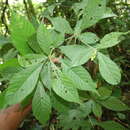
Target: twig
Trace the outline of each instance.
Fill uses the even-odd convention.
[[[7,23],[6,22],[6,17],[5,13],[6,15],[6,10],[9,5],[8,2],[8,0],[6,0],[4,4],[5,4],[5,5],[2,12],[1,19],[1,20],[4,25],[6,29],[5,36],[7,33],[8,32],[9,32]]]

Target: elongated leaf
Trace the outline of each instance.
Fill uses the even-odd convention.
[[[126,105],[121,101],[117,98],[115,97],[111,97],[105,100],[100,102],[102,105],[108,109],[115,111],[124,111],[129,109],[127,105]]]
[[[22,108],[26,107],[32,102],[32,98],[33,98],[35,92],[34,91],[32,92],[20,103]]]
[[[88,0],[82,0],[81,2],[75,3],[72,7],[72,8],[75,12],[76,14],[80,13],[78,14],[82,15],[83,11],[87,5],[88,4]],[[108,6],[103,14],[102,18],[106,18],[118,16],[112,12],[111,8],[108,8]]]
[[[18,60],[15,58],[12,59],[7,61],[2,64],[0,64],[0,71],[1,71],[7,68],[12,67],[19,67]]]
[[[88,116],[92,111],[92,108],[93,102],[94,101],[90,100],[86,102],[82,104],[81,104],[79,109],[82,111],[83,111],[84,115],[84,117]]]
[[[125,114],[121,113],[117,113],[118,118],[122,120],[125,120],[127,118]]]
[[[11,37],[13,44],[20,53],[24,55],[24,54],[31,53],[32,51],[29,47],[27,43],[28,39],[31,35],[35,33],[35,30],[33,26],[28,20],[21,16],[19,16],[15,14],[12,16],[11,23],[11,28],[10,26],[11,32]]]
[[[85,5],[87,5],[84,10],[83,13],[83,19],[81,28],[84,29],[89,27],[97,23],[102,17],[106,9],[106,0],[87,0],[86,2],[87,4]]]
[[[7,106],[5,99],[5,91],[3,92],[0,91],[0,110],[6,108],[4,107],[8,107]]]
[[[18,60],[19,64],[23,67],[28,67],[33,65],[36,64],[40,63],[46,60],[47,58],[45,55],[41,54],[29,54],[22,56],[18,56]]]
[[[0,47],[8,43],[10,43],[10,39],[7,37],[1,36],[0,34]]]
[[[87,71],[88,70],[86,70],[82,67],[81,66],[70,68],[69,67],[65,62],[62,62],[63,66],[62,64],[63,67],[63,71],[67,76],[69,78],[73,81],[73,85],[77,88],[81,90],[86,90],[90,91],[97,92],[96,89],[96,85],[93,81],[90,75]],[[67,68],[66,71],[64,68]]]
[[[77,21],[76,25],[74,29],[74,33],[76,37],[77,35],[77,39],[80,35],[80,33],[83,31],[81,29],[82,19],[78,21]]]
[[[121,75],[119,67],[108,57],[101,53],[98,53],[99,67],[99,68],[101,75],[104,79],[104,80],[110,84],[115,85],[119,83],[121,79]]]
[[[42,53],[42,49],[40,47],[38,43],[36,34],[34,34],[29,38],[28,43],[28,45],[37,53]]]
[[[32,103],[32,107],[33,113],[37,120],[38,119],[44,126],[45,124],[48,120],[49,120],[51,112],[51,103],[50,98],[46,92],[45,91],[41,83],[39,82],[35,93],[33,99]]]
[[[7,100],[9,104],[14,104],[19,103],[25,99],[34,89],[37,83],[37,82],[39,75],[39,74],[41,70],[42,65],[40,64],[36,65],[35,65],[28,68],[22,71],[21,71],[14,75],[14,76],[11,80],[8,88],[6,92],[6,100]]]
[[[50,91],[52,87],[52,71],[50,63],[48,63],[45,65],[44,66],[40,74],[41,79],[42,83],[46,86],[44,87],[48,88]]]
[[[109,48],[114,46],[121,42],[123,39],[120,37],[125,33],[119,32],[113,32],[111,33],[110,33],[104,36],[100,42],[100,44],[98,44],[96,48],[101,49]]]
[[[80,13],[80,11],[84,9],[86,7],[87,3],[88,0],[82,0],[81,2],[75,3],[72,7],[72,8],[75,12],[76,14]]]
[[[10,49],[6,52],[7,53],[3,55],[3,58],[4,62],[8,61],[15,58],[17,56],[18,52],[15,48],[12,48]]]
[[[3,107],[4,102],[3,104],[4,101],[4,97],[1,92],[0,90],[0,109],[4,108]]]
[[[111,8],[106,8],[106,10],[102,17],[102,18],[106,18],[118,16],[112,12]]]
[[[93,48],[88,47],[90,48],[88,48],[84,46],[78,45],[69,45],[67,46],[61,46],[60,48],[63,53],[70,59],[73,67],[76,66],[77,66],[81,65],[85,63],[92,57],[93,57],[93,53],[94,54],[96,50]]]
[[[44,53],[49,54],[51,47],[52,43],[53,44],[50,36],[51,34],[50,30],[49,30],[42,24],[41,24],[38,29],[37,34],[37,39],[40,46]]]
[[[64,113],[59,116],[59,121],[60,119],[59,123],[60,129],[62,126],[63,130],[71,130],[69,129],[73,130],[77,130],[81,128],[81,130],[91,130],[91,124],[87,121],[82,119],[82,116],[84,116],[84,113],[82,111],[75,109],[70,109],[68,112]]]
[[[54,10],[57,4],[55,3],[47,7],[46,8],[43,13],[43,16],[46,16],[44,17],[48,16],[52,16],[54,12]]]
[[[65,100],[71,102],[79,103],[80,102],[79,97],[77,90],[73,85],[71,80],[70,80],[65,76],[61,79],[65,81],[61,81],[60,79],[54,80],[53,87],[54,92],[59,96]]]
[[[61,17],[54,17],[56,18],[52,18],[51,21],[56,31],[58,31],[62,33],[66,33],[69,34],[73,33],[73,31],[68,21],[65,19]]]
[[[93,44],[99,41],[99,39],[96,35],[96,34],[89,32],[85,32],[87,33],[84,33],[79,36],[79,40],[80,40],[85,44]]]
[[[5,79],[2,80],[9,81],[10,81],[10,78],[11,80],[14,74],[19,72],[20,71],[24,69],[18,64],[14,65],[16,63],[10,63],[12,64],[8,63],[10,64],[7,63],[5,66],[4,65],[2,69],[0,69],[1,76]],[[11,66],[10,67],[10,65],[11,65]]]
[[[95,116],[97,117],[101,117],[102,115],[102,109],[101,105],[95,102],[93,102],[92,106],[92,110]]]
[[[46,53],[48,55],[50,53],[51,49],[52,49],[60,45],[64,40],[64,35],[60,33],[58,33],[53,30],[48,29],[42,24],[41,24],[38,29],[37,34],[37,39],[40,46],[44,53]]]
[[[106,99],[111,96],[112,92],[113,91],[105,87],[100,87],[98,90],[100,97],[99,95],[99,99],[103,100]]]
[[[61,98],[54,93],[52,93],[52,96],[51,101],[54,109],[58,111],[59,113],[63,113],[67,112],[70,108],[71,102],[70,104],[66,101]]]
[[[97,124],[102,127],[103,128],[105,129],[103,130],[127,130],[127,128],[126,128],[120,124],[116,122],[112,121],[105,121]]]

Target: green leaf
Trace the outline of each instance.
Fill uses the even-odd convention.
[[[10,105],[13,104],[20,103],[22,101],[33,91],[37,83],[39,76],[40,70],[41,72],[42,65],[40,64],[32,66],[31,66],[15,74],[12,78],[10,82],[9,86],[6,91],[6,99],[9,105],[10,103]]]
[[[86,69],[85,69],[81,66],[79,66],[71,68],[64,62],[62,62],[63,69],[62,69],[64,73],[65,74],[66,74],[68,78],[70,78],[72,82],[75,87],[81,90],[86,90],[90,91],[97,92],[96,89],[96,85],[93,81],[90,75],[87,71]]]
[[[40,74],[40,76],[42,83],[46,86],[44,87],[48,88],[50,91],[52,87],[52,69],[50,63],[48,63],[44,65],[42,70]]]
[[[60,32],[63,33],[72,34],[73,32],[73,31],[69,23],[65,18],[59,17],[54,17],[56,18],[52,18],[51,21],[53,25],[55,30]]]
[[[5,36],[0,35],[0,47],[8,43],[10,43],[10,39],[7,37],[3,37]]]
[[[83,111],[84,115],[84,117],[88,116],[92,111],[92,108],[93,102],[94,101],[90,100],[86,102],[82,104],[81,104],[79,109],[82,111]]]
[[[81,2],[75,3],[74,4],[72,7],[73,10],[75,11],[76,15],[80,12],[81,8],[82,10],[86,7],[87,3],[88,0],[82,0]]]
[[[46,53],[48,55],[50,53],[51,49],[58,47],[59,45],[63,43],[64,39],[64,35],[60,33],[55,32],[54,30],[48,29],[42,24],[41,24],[38,29],[37,34],[37,39],[40,46],[44,53]]]
[[[32,99],[34,95],[35,91],[32,91],[20,104],[22,108],[24,108],[28,106],[32,101]]]
[[[3,92],[0,91],[0,110],[6,108],[7,106],[5,99],[5,91]]]
[[[0,109],[4,108],[3,107],[4,101],[4,97],[1,92],[0,90]]]
[[[12,67],[19,67],[19,64],[17,59],[15,58],[12,59],[7,61],[2,64],[0,64],[0,71],[1,71],[7,68]]]
[[[84,32],[86,33],[82,33],[79,37],[79,40],[85,44],[88,45],[89,44],[93,44],[99,41],[99,39],[96,35],[96,34],[89,32]]]
[[[112,12],[111,8],[109,8],[107,7],[105,12],[102,17],[102,18],[106,18],[118,16]]]
[[[62,126],[63,130],[67,130],[71,129],[74,130],[78,130],[80,128],[84,126],[87,126],[84,128],[88,128],[86,129],[89,130],[88,127],[90,127],[90,126],[86,120],[85,122],[82,118],[81,120],[81,115],[83,115],[83,112],[79,110],[73,109],[72,109],[67,112],[62,114],[58,117],[59,121],[58,125],[61,129]]]
[[[10,81],[10,78],[11,80],[14,74],[19,72],[20,71],[24,69],[18,64],[18,67],[17,65],[15,66],[16,65],[12,66],[14,65],[10,66],[4,66],[6,67],[1,70],[0,71],[1,75],[7,83],[7,81]]]
[[[33,34],[28,40],[28,45],[37,53],[42,53],[42,51],[38,43],[37,39],[37,35],[35,34]]]
[[[120,32],[113,32],[108,34],[107,34],[101,39],[100,44],[99,44],[95,47],[98,49],[103,49],[112,47],[116,45],[122,41],[124,39],[120,37],[124,34],[126,33]]]
[[[83,121],[82,115],[85,114],[81,111],[76,109],[72,109],[67,112],[60,115],[58,119],[59,119],[59,121],[58,125],[64,129],[62,130],[70,130],[68,129],[74,130],[78,130],[80,128],[83,130],[89,130],[91,129],[91,125],[88,121],[84,120]]]
[[[53,85],[53,89],[56,94],[65,100],[70,102],[79,103],[80,102],[78,92],[76,88],[74,87],[76,86],[73,86],[72,82],[69,78],[68,80],[68,77],[62,74],[61,77],[62,75],[62,80],[58,79],[54,80]]]
[[[35,93],[32,101],[32,106],[33,114],[36,118],[37,119],[44,125],[45,125],[45,123],[49,120],[51,112],[51,103],[50,98],[46,92],[45,91],[41,83],[39,82]]]
[[[104,79],[104,80],[110,84],[115,85],[119,83],[121,79],[121,75],[119,67],[108,57],[101,53],[98,53],[99,66],[99,70],[101,75]]]
[[[101,105],[93,101],[92,108],[92,110],[95,116],[97,117],[101,117],[102,115],[102,109]]]
[[[5,62],[15,58],[17,56],[18,52],[15,48],[12,48],[8,50],[3,56],[4,63]]]
[[[119,98],[122,97],[122,88],[121,87],[117,87],[113,89],[112,96]]]
[[[61,98],[54,93],[52,93],[51,101],[54,109],[58,111],[58,113],[63,113],[67,112],[70,108],[70,104],[66,101]]]
[[[126,119],[126,115],[122,113],[117,113],[118,118],[122,120],[125,120]]]
[[[53,42],[52,44],[51,33],[52,32],[48,29],[42,24],[40,24],[39,28],[38,26],[37,35],[37,39],[40,46],[44,53],[49,54],[52,47]]]
[[[126,105],[121,101],[117,98],[115,97],[111,97],[107,99],[99,102],[101,103],[101,104],[108,109],[115,111],[124,111],[129,109],[127,105]]]
[[[43,12],[43,16],[45,16],[45,17],[50,15],[51,16],[52,16],[55,8],[57,4],[53,4],[47,7],[46,8]]]
[[[11,37],[13,44],[20,53],[24,55],[24,54],[31,53],[32,51],[29,47],[27,43],[29,37],[33,35],[32,34],[36,33],[35,32],[35,30],[33,26],[25,17],[16,15],[17,14],[14,14],[11,19],[11,24],[10,28],[11,32]]]
[[[108,89],[105,87],[100,87],[98,90],[100,97],[99,95],[99,99],[103,100],[111,96],[112,92],[112,90]]]
[[[85,1],[87,2],[86,6],[83,12],[83,19],[81,27],[83,29],[88,28],[95,24],[100,20],[101,20],[104,13],[106,9],[106,0],[89,0]]]
[[[78,45],[69,45],[67,46],[61,46],[60,48],[63,53],[71,60],[71,63],[73,67],[76,66],[77,66],[81,65],[85,63],[91,58],[92,58],[95,53],[96,49],[89,47],[88,48],[84,46]]]
[[[125,127],[118,123],[113,121],[105,121],[97,124],[102,127],[103,128],[105,129],[103,130],[127,130]]]
[[[46,60],[47,58],[45,55],[41,54],[29,54],[22,56],[18,56],[18,60],[19,64],[23,67],[28,67],[42,62]]]
[[[82,32],[81,28],[82,20],[79,20],[79,22],[78,20],[74,29],[74,34],[76,37],[77,39],[79,37],[81,32]]]

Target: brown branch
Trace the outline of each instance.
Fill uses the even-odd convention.
[[[23,0],[23,4],[24,4],[27,16],[30,21],[30,17],[28,7],[26,0]]]
[[[29,7],[29,11],[32,15],[32,16],[36,18],[36,15],[34,7],[31,0],[27,0]]]
[[[6,31],[5,36],[7,32],[9,32],[8,26],[6,22],[6,12],[8,5],[9,7],[8,0],[6,0],[4,4],[4,6],[1,17],[1,20],[4,25],[6,29]]]

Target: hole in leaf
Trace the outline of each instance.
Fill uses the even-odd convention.
[[[83,9],[79,9],[79,12],[83,11],[81,10]]]
[[[67,93],[67,90],[65,90],[65,93]]]
[[[93,20],[93,17],[91,17],[90,20]]]
[[[76,117],[73,117],[73,120],[76,120]]]
[[[101,7],[103,5],[99,4],[98,6]]]

